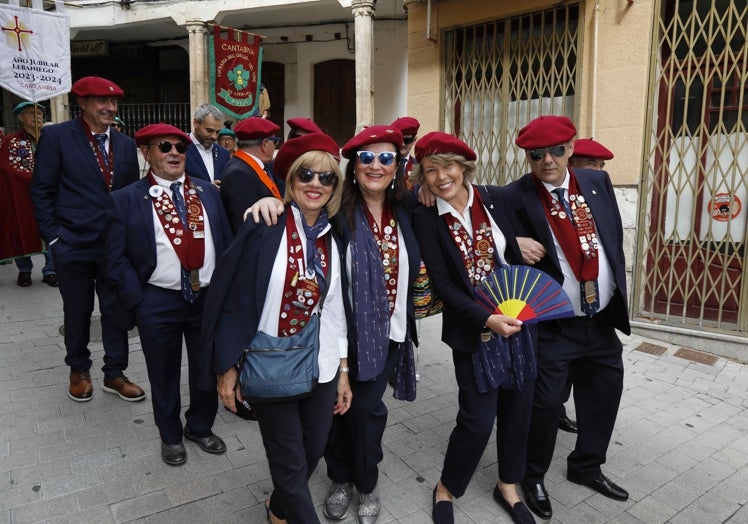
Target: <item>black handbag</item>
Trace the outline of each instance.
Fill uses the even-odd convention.
[[[261,331],[257,332],[248,346],[244,349],[239,379],[242,397],[250,403],[265,403],[280,402],[300,399],[311,395],[315,389],[319,378],[318,356],[319,350],[319,314],[313,314],[307,324],[297,333],[288,337],[271,336]]]

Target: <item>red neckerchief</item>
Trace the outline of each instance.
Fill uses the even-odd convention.
[[[365,215],[373,233],[382,258],[390,317],[394,312],[397,294],[397,287],[399,268],[399,244],[397,234],[397,224],[394,216],[386,202],[385,203],[382,212],[381,222],[384,226],[382,230],[379,229],[374,218],[366,206],[363,206]]]
[[[239,149],[233,154],[250,166],[257,174],[261,182],[265,185],[275,198],[282,200],[282,197],[276,183],[271,178],[262,166],[250,155],[244,151]]]
[[[541,182],[533,176],[538,193],[544,203],[544,208],[547,219],[577,280],[583,283],[596,280],[599,272],[598,243],[594,221],[592,213],[584,197],[579,190],[577,181],[573,171],[569,168],[569,188],[567,196],[572,212],[571,220],[567,217],[562,204],[555,199]]]
[[[203,266],[205,251],[205,227],[203,207],[195,189],[191,185],[189,177],[185,175],[184,188],[185,207],[187,211],[187,224],[180,224],[181,220],[168,192],[158,185],[152,173],[149,171],[149,179],[151,187],[149,191],[153,205],[164,231],[171,243],[183,267],[188,270],[197,270]]]
[[[101,152],[90,128],[81,115],[79,120],[84,129],[86,137],[90,143],[108,190],[111,191],[114,174],[114,163],[113,146],[111,142],[111,132],[109,138],[108,165],[111,167],[107,168],[107,164],[102,153]]]
[[[473,204],[470,209],[470,214],[473,232],[471,237],[456,217],[450,213],[445,213],[443,217],[452,235],[453,240],[462,255],[464,265],[472,284],[477,285],[494,270],[495,246],[489,218],[478,191],[473,190]]]
[[[320,298],[320,290],[319,285],[314,276],[314,268],[311,268],[312,274],[308,274],[305,267],[305,259],[301,241],[292,210],[287,207],[286,231],[288,260],[286,266],[286,273],[279,320],[278,325],[278,337],[289,337],[304,327],[310,318],[313,311]],[[326,276],[328,272],[327,255],[327,247],[323,237],[316,239],[316,244],[321,266]]]

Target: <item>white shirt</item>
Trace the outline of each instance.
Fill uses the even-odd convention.
[[[549,227],[552,235],[555,248],[564,279],[562,287],[571,300],[576,316],[586,316],[581,310],[581,293],[580,284],[576,277],[552,228]],[[598,259],[599,271],[597,280],[599,292],[600,311],[607,307],[611,300],[616,287],[613,277],[611,268],[606,255],[602,238],[598,235]],[[558,201],[558,196],[551,192],[559,187],[565,188],[564,195],[568,198],[570,177],[567,169],[565,178],[561,186],[555,186],[543,182],[543,186],[550,192],[552,198]],[[599,230],[595,224],[596,233]],[[574,247],[579,250],[579,245]]]
[[[389,339],[395,342],[401,343],[405,341],[407,330],[407,304],[409,272],[409,260],[407,250],[399,223],[397,227],[398,237],[398,270],[397,291],[395,303],[395,307],[390,318],[390,324]],[[346,270],[349,282],[353,281],[351,271],[352,265],[350,249],[350,244],[347,249],[346,264]],[[353,303],[352,286],[349,286],[348,292],[351,303]]]
[[[154,225],[156,248],[156,266],[147,283],[163,288],[173,290],[181,290],[181,271],[182,265],[172,244],[164,230],[155,207],[151,205]],[[203,266],[199,270],[199,275],[201,287],[206,287],[210,284],[210,280],[215,266],[215,250],[208,215],[204,208],[203,212],[205,236],[204,240],[205,250]],[[171,190],[170,186],[174,181],[167,180],[154,175],[155,182],[171,197]],[[180,190],[184,199],[184,186],[185,176],[183,175],[177,180],[181,183]],[[198,197],[201,191],[197,191]],[[189,230],[184,234],[190,234]]]
[[[464,210],[460,214],[450,203],[437,196],[437,208],[439,215],[450,214],[456,218],[466,230],[471,239],[474,233],[470,211],[473,204],[474,196],[474,189],[470,183],[467,187],[468,191],[468,200]],[[492,234],[497,254],[502,264],[506,264],[505,252],[506,250],[506,238],[495,222],[490,212],[486,209],[486,213],[489,219]]]
[[[346,319],[343,301],[339,256],[336,242],[332,241],[328,258],[331,262],[328,266],[329,270],[327,275],[328,289],[320,316],[320,349],[318,359],[320,384],[333,380],[340,365],[340,359],[347,357],[348,348]],[[282,299],[285,287],[288,254],[286,249],[287,237],[285,228],[276,254],[263,308],[259,322],[258,329],[270,335],[277,336]],[[289,207],[293,213],[302,248],[301,259],[306,260],[307,244],[299,210],[294,207]],[[313,311],[319,313],[319,302]],[[330,225],[321,234],[330,230]]]
[[[191,132],[189,136],[195,145],[201,157],[209,175],[211,181],[215,180],[214,179],[214,173],[213,154],[212,147],[205,148],[196,138]]]

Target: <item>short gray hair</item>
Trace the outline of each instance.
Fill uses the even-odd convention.
[[[255,147],[259,147],[264,142],[265,138],[258,138],[260,139],[242,140],[237,140],[237,147],[240,149],[250,148]]]
[[[205,103],[198,107],[194,115],[194,119],[199,123],[203,123],[207,116],[211,116],[219,121],[223,121],[223,115],[219,109],[211,104]]]

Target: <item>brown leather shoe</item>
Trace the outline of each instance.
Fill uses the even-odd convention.
[[[82,371],[78,372],[70,372],[70,383],[68,395],[71,399],[77,402],[86,402],[91,400],[93,395],[93,389],[89,371]]]
[[[145,400],[145,392],[138,385],[131,382],[126,376],[123,375],[115,378],[105,377],[104,381],[103,390],[110,393],[117,394],[122,400],[133,402]]]
[[[43,276],[42,282],[52,287],[59,287],[59,282],[57,277],[56,274],[48,274]]]

